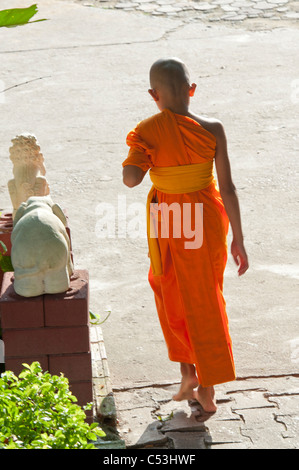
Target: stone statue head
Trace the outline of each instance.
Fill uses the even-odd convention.
[[[14,167],[21,165],[31,165],[35,166],[39,169],[40,173],[43,177],[46,173],[44,163],[44,158],[40,150],[40,146],[35,136],[27,133],[22,134],[17,136],[12,140],[12,145],[9,150],[10,152],[10,158],[13,163]]]
[[[10,154],[10,158],[13,164],[13,171],[14,179],[8,181],[8,187],[13,206],[13,218],[14,218],[16,211],[22,202],[25,202],[30,196],[44,196],[49,194],[49,186],[45,177],[46,171],[44,164],[44,158],[40,150],[40,146],[35,136],[27,133],[24,133],[12,139],[12,145],[9,150]]]

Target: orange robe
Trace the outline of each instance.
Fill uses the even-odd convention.
[[[205,387],[230,381],[235,379],[235,370],[223,292],[223,276],[227,259],[227,246],[226,239],[229,222],[214,178],[212,183],[204,189],[182,194],[169,194],[155,189],[155,198],[158,203],[179,203],[182,208],[184,203],[203,203],[203,241],[201,247],[194,249],[185,249],[185,242],[191,241],[182,233],[180,238],[174,237],[170,226],[168,239],[158,234],[158,241],[163,269],[162,275],[154,276],[150,266],[149,273],[149,281],[154,293],[159,318],[171,361],[195,364],[200,384]],[[127,143],[130,148],[128,156],[122,166],[135,165],[146,171],[154,167],[166,167],[204,163],[215,159],[216,140],[214,136],[191,118],[173,113],[166,109],[164,111],[141,122],[127,135]]]

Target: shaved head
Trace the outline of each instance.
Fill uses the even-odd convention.
[[[149,74],[151,89],[147,90],[155,101],[160,111],[162,111],[166,108],[178,114],[186,114],[188,110],[190,98],[194,95],[196,87],[195,83],[190,84],[190,79],[188,70],[185,64],[179,59],[175,57],[168,58],[163,58],[158,60],[151,66]]]
[[[158,59],[152,66],[150,70],[150,84],[153,89],[167,89],[175,96],[182,91],[182,86],[187,85],[189,86],[189,73],[184,63],[180,59],[174,58]]]

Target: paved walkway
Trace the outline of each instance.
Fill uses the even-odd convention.
[[[247,20],[266,19],[275,22],[279,21],[280,25],[282,21],[297,22],[299,19],[299,1],[283,0],[213,0],[208,1],[176,0],[77,0],[85,6],[98,6],[104,8],[110,8],[128,11],[137,11],[156,16],[164,16],[185,18],[191,20],[197,20],[213,22],[224,21],[235,23]]]
[[[274,377],[243,379],[217,387],[217,401],[218,409],[215,415],[204,414],[196,404],[184,402],[176,403],[171,398],[178,388],[178,384],[158,384],[154,386],[126,389],[115,389],[114,394],[116,402],[120,436],[126,444],[128,449],[229,449],[294,449],[299,447],[299,424],[298,420],[299,408],[299,378],[294,376]]]

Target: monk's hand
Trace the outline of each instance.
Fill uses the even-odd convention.
[[[233,239],[231,246],[231,252],[234,260],[237,266],[239,266],[238,273],[239,276],[243,275],[247,270],[249,266],[247,254],[244,246],[242,242],[239,242]]]

